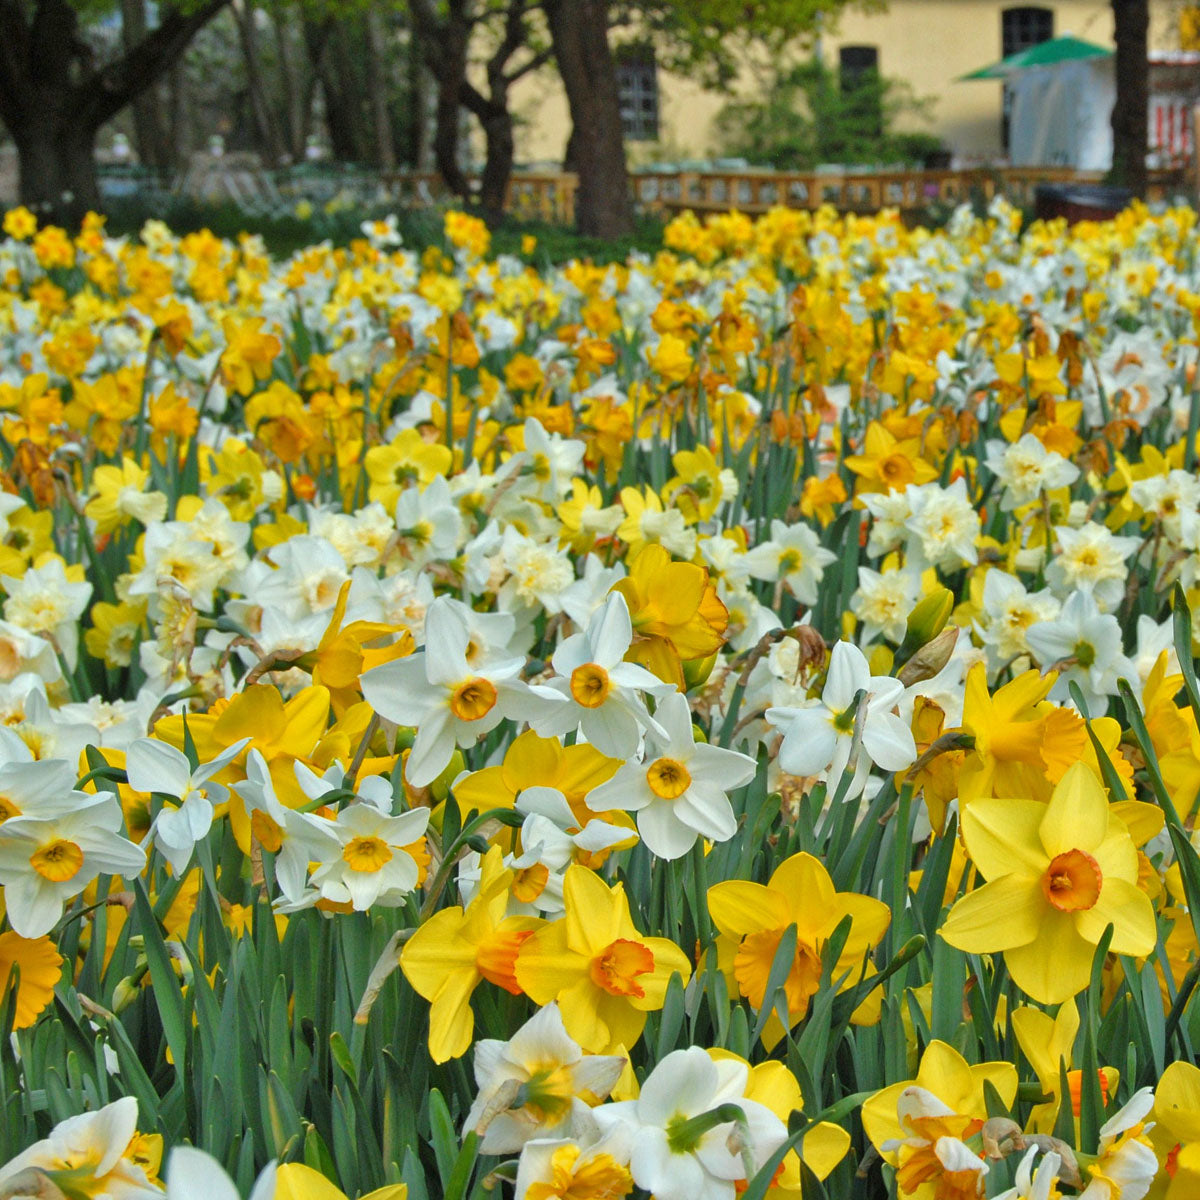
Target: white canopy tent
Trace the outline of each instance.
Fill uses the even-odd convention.
[[[1081,59],[1016,70],[1005,79],[1011,92],[1010,159],[1015,166],[1062,166],[1091,171],[1105,171],[1111,166],[1113,145],[1110,117],[1116,97],[1112,58]]]
[[[1116,98],[1113,51],[1064,34],[964,76],[965,80],[1003,79],[1009,98],[1009,158],[1014,166],[1060,166],[1086,171],[1107,171],[1112,163],[1111,115]],[[1151,52],[1148,143],[1150,165],[1176,168],[1193,161],[1193,107],[1200,103],[1200,53],[1193,51]]]

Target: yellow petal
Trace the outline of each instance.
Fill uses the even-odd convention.
[[[740,938],[749,934],[766,930],[785,928],[793,920],[785,895],[760,884],[734,880],[716,884],[708,889],[708,904],[712,919],[721,933],[731,938]]]
[[[633,928],[623,884],[618,884],[610,889],[600,876],[583,866],[576,864],[569,867],[564,878],[565,927],[568,943],[575,952],[590,954],[605,947],[618,938],[631,936]]]
[[[277,1169],[275,1190],[273,1200],[346,1200],[345,1194],[319,1172],[306,1165],[298,1163],[281,1164]]]
[[[1042,846],[1050,859],[1075,848],[1090,853],[1103,841],[1108,831],[1109,809],[1107,797],[1099,781],[1089,767],[1077,762],[1064,775],[1054,789],[1039,830]]]
[[[1012,1012],[1013,1029],[1021,1049],[1033,1068],[1043,1092],[1057,1096],[1059,1081],[1059,1070],[1052,1047],[1055,1021],[1049,1014],[1029,1006],[1021,1006]],[[1064,1004],[1061,1011],[1075,1010],[1078,1023],[1078,1015],[1074,1005]]]
[[[1006,964],[1013,979],[1023,991],[1036,1001],[1046,1004],[1060,1003],[1073,997],[1088,986],[1095,946],[1080,935],[1073,919],[1077,914],[1048,911],[1036,941],[1007,951],[1005,955]]]
[[[960,1053],[947,1043],[934,1039],[923,1054],[915,1083],[931,1092],[957,1113],[965,1115],[980,1115],[974,1112],[983,1096],[975,1094],[983,1087],[976,1082],[966,1061]]]
[[[1143,846],[1163,830],[1165,822],[1165,816],[1161,808],[1154,804],[1132,800],[1122,800],[1111,804],[1110,811],[1113,817],[1118,818],[1126,828],[1135,846]]]
[[[882,1153],[883,1144],[894,1139],[905,1138],[907,1134],[900,1125],[897,1115],[897,1105],[902,1092],[914,1082],[910,1080],[897,1083],[880,1091],[863,1103],[861,1110],[861,1117],[864,1129],[876,1149]],[[895,1162],[894,1151],[883,1155],[888,1162]]]
[[[1178,1061],[1168,1066],[1160,1078],[1155,1091],[1154,1119],[1164,1125],[1177,1142],[1200,1142],[1200,1069],[1190,1063]]]
[[[981,798],[970,801],[962,815],[963,835],[970,857],[987,880],[1015,873],[1040,879],[1048,864],[1039,836],[1040,825],[1046,814],[1046,806],[1031,800]]]
[[[476,948],[458,935],[463,925],[463,910],[456,906],[438,911],[422,925],[405,944],[400,957],[401,968],[407,980],[417,993],[430,1001],[437,995],[449,974],[456,971],[474,973]]]
[[[829,1122],[819,1122],[805,1133],[800,1149],[801,1158],[820,1180],[825,1179],[845,1156],[850,1146],[850,1136],[845,1130]]]
[[[1134,884],[1118,878],[1105,878],[1098,899],[1092,908],[1074,914],[1079,933],[1090,942],[1098,943],[1109,923],[1114,929],[1110,950],[1114,953],[1138,956],[1149,955],[1157,942],[1157,931],[1152,902]]]
[[[639,976],[637,981],[644,991],[643,998],[631,997],[627,1000],[634,1008],[644,1011],[656,1011],[662,1007],[671,976],[676,973],[680,975],[682,983],[686,985],[691,975],[691,964],[685,953],[669,939],[653,937],[641,937],[640,941],[650,949],[654,957],[654,970],[647,975]]]
[[[1026,945],[1037,939],[1050,907],[1043,896],[1039,880],[1017,875],[1005,875],[987,883],[961,898],[953,907],[940,931],[942,937],[950,945],[969,953],[991,953]]]
[[[539,1005],[546,1005],[583,980],[588,979],[590,960],[587,955],[581,954],[569,945],[565,921],[560,920],[545,927],[522,943],[515,964],[516,979],[521,988]]]

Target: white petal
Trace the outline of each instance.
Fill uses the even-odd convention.
[[[129,748],[126,755],[126,770],[130,787],[136,791],[145,793],[159,792],[181,798],[190,787],[191,769],[187,757],[178,749],[154,738],[142,738],[135,741]]]
[[[790,725],[786,730],[779,752],[779,765],[787,773],[799,776],[813,776],[825,769],[833,758],[839,739],[828,712],[823,708],[797,709]]]

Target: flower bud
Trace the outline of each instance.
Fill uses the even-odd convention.
[[[687,660],[682,663],[683,675],[687,690],[692,690],[703,686],[709,678],[716,661],[718,654],[715,650],[711,655],[701,658]]]
[[[897,677],[906,687],[933,678],[947,665],[953,652],[959,633],[959,626],[944,629],[912,655],[898,673]]]
[[[896,655],[897,663],[905,663],[922,647],[933,641],[944,629],[954,607],[954,596],[950,590],[939,585],[917,603],[908,617],[905,637]]]

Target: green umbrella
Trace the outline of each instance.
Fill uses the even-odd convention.
[[[961,76],[958,80],[1002,79],[1011,73],[1023,69],[1097,57],[1111,57],[1114,52],[1111,48],[1100,46],[1070,35],[1064,35],[1040,43],[968,74]]]

